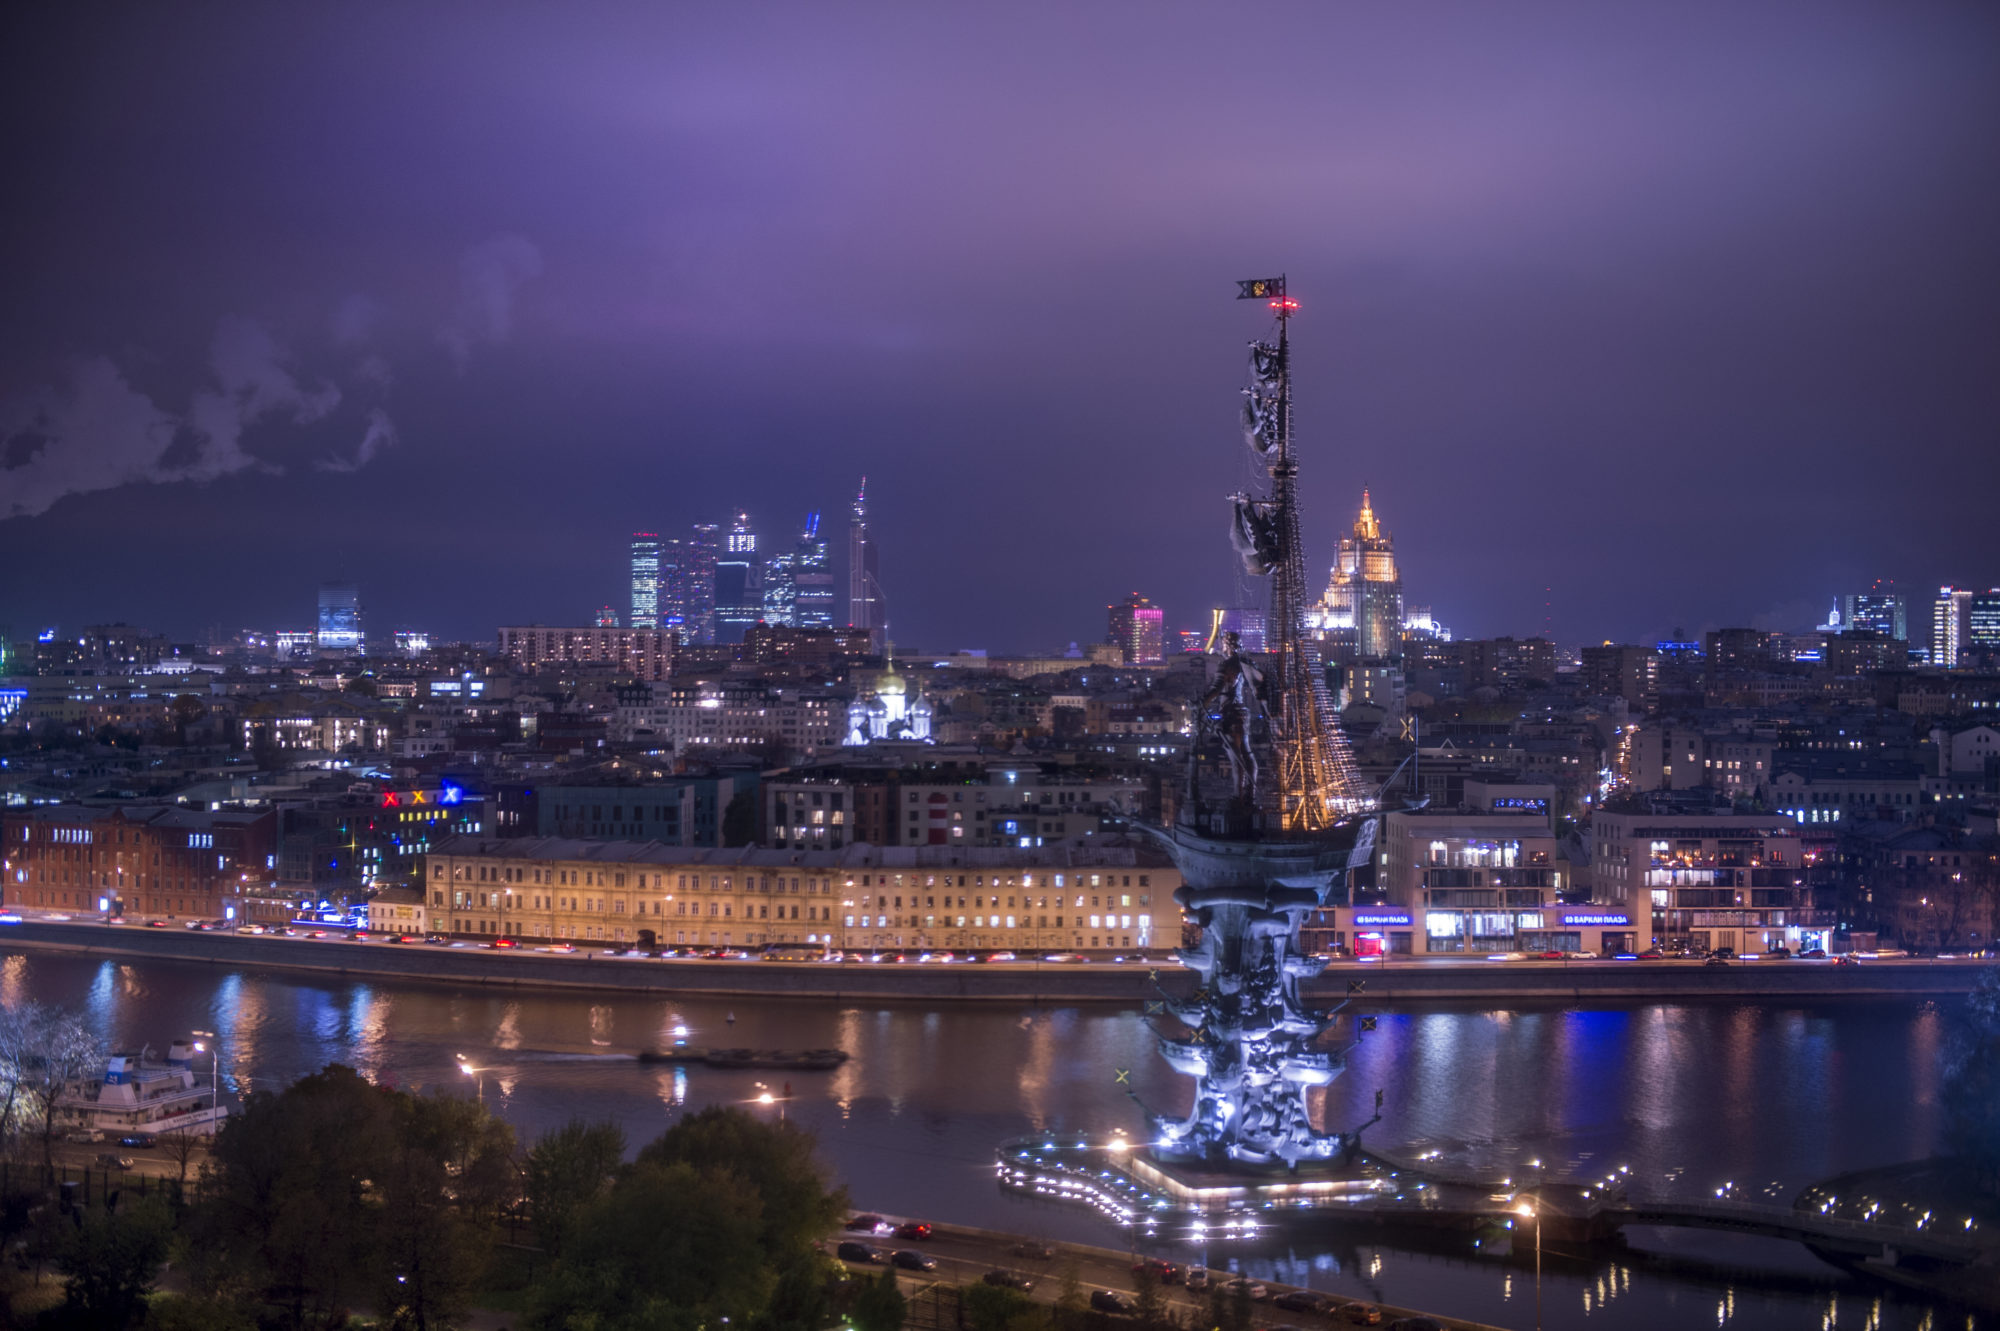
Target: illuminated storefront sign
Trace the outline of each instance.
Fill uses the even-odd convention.
[[[1406,911],[1357,911],[1353,916],[1353,924],[1356,928],[1379,927],[1411,927],[1413,920],[1412,915]]]
[[[1566,913],[1561,916],[1561,921],[1564,927],[1630,927],[1630,917],[1623,913],[1586,912],[1584,913]]]
[[[458,805],[462,803],[464,792],[461,786],[446,785],[436,792],[427,792],[420,790],[408,792],[384,792],[381,807],[386,808],[433,805]]]

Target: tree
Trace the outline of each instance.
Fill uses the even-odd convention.
[[[850,1320],[857,1331],[901,1331],[908,1311],[907,1302],[900,1289],[895,1268],[889,1265],[860,1291],[851,1310]]]
[[[577,1211],[564,1254],[532,1292],[529,1324],[550,1331],[693,1331],[700,1326],[751,1320],[765,1306],[774,1281],[760,1250],[764,1203],[741,1177],[717,1168],[642,1161],[623,1172],[607,1193]]]
[[[184,1191],[193,1156],[208,1143],[208,1137],[184,1128],[157,1136],[155,1143],[177,1167],[177,1184]]]
[[[1141,1263],[1135,1275],[1136,1291],[1136,1317],[1140,1323],[1149,1326],[1159,1323],[1167,1307],[1161,1293],[1159,1276],[1149,1263]]]
[[[9,1140],[32,1133],[40,1138],[44,1167],[53,1167],[53,1139],[60,1125],[56,1110],[57,1101],[84,1077],[99,1070],[100,1046],[80,1015],[31,1001],[0,1011],[0,1084],[0,1131]]]
[[[578,1209],[601,1196],[623,1159],[626,1146],[625,1134],[612,1121],[592,1124],[577,1117],[559,1129],[540,1137],[528,1154],[525,1166],[525,1191],[538,1244],[552,1256],[561,1252],[563,1238]]]
[[[378,1256],[373,1266],[377,1281],[376,1303],[394,1327],[422,1331],[453,1324],[464,1312],[486,1266],[500,1210],[516,1193],[513,1131],[474,1100],[440,1095],[420,1096],[391,1092],[391,1130],[384,1172],[375,1179],[380,1208]]]
[[[971,1331],[1010,1331],[1024,1314],[1032,1313],[1036,1307],[1025,1293],[1009,1287],[982,1283],[967,1286],[962,1295],[963,1306]]]
[[[1942,1060],[1946,1142],[1984,1190],[2000,1192],[2000,968],[1988,968],[1960,1011],[1945,1042]]]
[[[192,1221],[191,1255],[199,1289],[229,1291],[270,1309],[272,1325],[299,1329],[338,1326],[378,1252],[376,1184],[388,1181],[396,1093],[374,1086],[349,1067],[333,1065],[279,1092],[255,1091],[217,1135],[210,1160],[211,1183]]]
[[[809,1249],[814,1240],[836,1226],[849,1210],[845,1189],[830,1189],[828,1173],[815,1156],[815,1141],[809,1133],[787,1122],[772,1123],[733,1107],[712,1107],[682,1120],[639,1153],[639,1164],[684,1163],[727,1170],[744,1180],[762,1201],[759,1243],[773,1267],[784,1266]]]
[[[162,1201],[156,1196],[134,1204],[80,1209],[68,1239],[58,1250],[55,1264],[66,1280],[65,1300],[57,1319],[62,1324],[102,1331],[137,1325],[144,1313],[146,1299],[166,1259],[172,1235],[172,1221]]]

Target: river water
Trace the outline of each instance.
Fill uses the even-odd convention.
[[[668,1045],[683,1024],[693,1045],[845,1048],[853,1060],[834,1073],[791,1073],[786,1115],[810,1128],[858,1206],[1120,1248],[1122,1232],[1089,1213],[1001,1193],[993,1179],[993,1145],[1027,1131],[1143,1131],[1118,1069],[1149,1106],[1182,1110],[1189,1087],[1158,1060],[1140,1015],[1108,1009],[532,994],[313,977],[169,961],[122,962],[0,951],[0,1003],[32,998],[79,1008],[110,1042],[159,1046],[195,1028],[219,1031],[224,1077],[242,1089],[274,1088],[336,1060],[399,1086],[479,1093],[528,1139],[574,1116],[616,1119],[635,1149],[688,1109],[784,1091],[784,1074],[638,1065],[632,1052]],[[1551,1178],[1590,1178],[1627,1164],[1639,1194],[1705,1196],[1727,1181],[1744,1197],[1780,1201],[1827,1175],[1925,1156],[1940,1130],[1936,1057],[1945,1019],[1933,1004],[1880,1002],[1833,1004],[1521,1004],[1499,1009],[1371,1006],[1378,1019],[1316,1109],[1336,1129],[1366,1120],[1381,1089],[1385,1121],[1365,1134],[1370,1147],[1405,1156],[1438,1149],[1448,1164],[1516,1174],[1538,1157]],[[1840,1272],[1788,1242],[1654,1229],[1632,1233],[1630,1251],[1610,1260],[1544,1252],[1542,1325],[1553,1328],[1794,1328],[1941,1331],[1985,1324]],[[1208,1264],[1514,1328],[1536,1324],[1533,1259],[1447,1238],[1428,1250],[1382,1245],[1372,1229],[1329,1221],[1249,1249],[1210,1248]]]

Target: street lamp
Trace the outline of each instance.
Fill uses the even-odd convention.
[[[1536,1329],[1540,1331],[1542,1326],[1541,1255],[1541,1223],[1538,1198],[1536,1203],[1521,1202],[1516,1213],[1525,1218],[1533,1218],[1535,1222],[1535,1255]]]
[[[191,1033],[198,1038],[193,1047],[196,1052],[206,1051],[211,1053],[212,1061],[211,1111],[211,1122],[215,1118],[220,1108],[220,1100],[221,1090],[219,1078],[219,1038],[215,1032],[196,1030]],[[211,1042],[205,1045],[204,1040]]]

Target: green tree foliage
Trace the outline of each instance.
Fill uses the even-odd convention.
[[[1158,1275],[1150,1265],[1141,1265],[1135,1274],[1136,1290],[1135,1306],[1137,1319],[1144,1325],[1151,1326],[1160,1322],[1166,1309],[1166,1303],[1161,1290],[1161,1283]]]
[[[901,1331],[908,1311],[907,1301],[900,1290],[895,1268],[891,1266],[884,1268],[878,1277],[867,1284],[856,1298],[850,1313],[850,1320],[857,1331]]]
[[[764,1204],[752,1186],[722,1168],[643,1162],[626,1171],[605,1195],[577,1211],[566,1252],[535,1292],[530,1324],[553,1331],[690,1331],[728,1319],[742,1322],[763,1307],[773,1281],[758,1244]]]
[[[642,1150],[602,1194],[575,1207],[560,1256],[533,1294],[529,1324],[545,1331],[685,1331],[718,1326],[725,1317],[736,1325],[818,1331],[824,1306],[823,1264],[811,1245],[846,1213],[845,1193],[831,1190],[809,1135],[786,1124],[769,1124],[737,1109],[717,1107],[689,1117]]]
[[[385,1168],[375,1190],[380,1210],[378,1255],[371,1268],[376,1276],[376,1303],[394,1327],[420,1331],[452,1324],[466,1309],[487,1262],[500,1211],[518,1192],[512,1131],[473,1100],[391,1093],[392,1128]]]
[[[1018,1331],[1024,1319],[1039,1320],[1038,1306],[1023,1292],[1009,1287],[977,1283],[966,1287],[963,1293],[963,1307],[970,1331]]]
[[[1989,968],[1962,1007],[1943,1050],[1943,1104],[1945,1111],[1945,1137],[1948,1148],[1967,1165],[1983,1189],[2000,1192],[2000,968]]]
[[[538,1244],[552,1256],[561,1252],[565,1235],[577,1211],[603,1194],[622,1161],[627,1143],[623,1131],[611,1122],[592,1124],[579,1118],[540,1138],[529,1152],[525,1164],[525,1190]]]
[[[774,1267],[783,1267],[841,1221],[849,1207],[845,1189],[829,1189],[829,1174],[816,1157],[812,1135],[787,1122],[772,1123],[735,1108],[713,1107],[684,1119],[639,1153],[640,1164],[686,1163],[698,1166],[717,1165],[741,1177],[763,1202],[760,1244]]]
[[[393,1326],[420,1329],[448,1325],[459,1316],[489,1250],[493,1219],[516,1192],[511,1132],[472,1100],[420,1096],[376,1086],[348,1067],[332,1065],[280,1092],[256,1092],[219,1133],[210,1160],[210,1186],[190,1221],[190,1273],[198,1290],[257,1310],[264,1325],[302,1330],[341,1325],[351,1304],[367,1298]]]
[[[73,1213],[74,1224],[56,1252],[55,1266],[65,1279],[65,1300],[51,1320],[58,1326],[113,1331],[137,1325],[145,1314],[146,1300],[167,1257],[174,1227],[166,1205],[156,1196],[142,1201],[130,1200],[114,1208],[88,1207]]]

